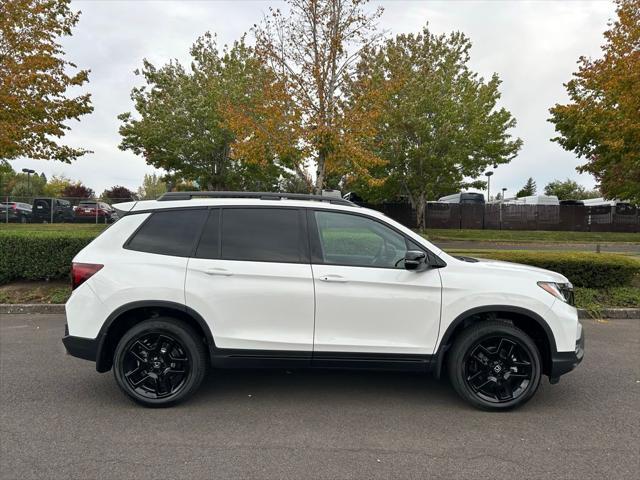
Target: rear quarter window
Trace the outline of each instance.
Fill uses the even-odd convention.
[[[144,252],[166,255],[186,257],[191,255],[194,248],[203,223],[207,215],[207,209],[189,209],[187,210],[177,210],[154,212],[125,244],[124,248]]]

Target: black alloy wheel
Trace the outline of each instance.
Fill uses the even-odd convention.
[[[205,342],[190,326],[176,319],[164,317],[141,322],[127,331],[117,345],[114,357],[113,367],[116,380],[121,389],[136,402],[152,407],[168,406],[180,402],[195,392],[205,377],[209,362]]]
[[[536,345],[526,333],[507,321],[496,320],[480,322],[465,329],[459,334],[447,356],[447,368],[452,385],[461,397],[476,407],[487,410],[503,410],[522,405],[532,397],[539,386],[541,375],[541,357]]]

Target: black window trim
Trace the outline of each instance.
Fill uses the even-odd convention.
[[[123,249],[143,253],[173,257],[184,258],[192,258],[195,253],[194,248],[197,248],[204,225],[208,217],[208,213],[205,217],[197,232],[189,255],[174,255],[156,252],[150,252],[142,250],[138,250],[130,247],[131,242],[142,228],[147,224],[156,212],[160,213],[170,211],[201,210],[209,210],[212,208],[205,206],[199,206],[195,207],[179,208],[156,209],[152,209],[142,212],[135,212],[138,213],[149,213],[148,217],[141,223],[127,239],[122,246]]]
[[[417,245],[421,250],[425,252],[430,260],[436,258],[441,265],[446,267],[446,263],[427,248],[416,241],[395,227],[375,217],[359,212],[334,209],[312,207],[307,207],[307,219],[309,226],[309,238],[311,259],[312,265],[316,265],[339,266],[355,268],[369,268],[393,270],[401,270],[396,267],[373,266],[330,263],[325,262],[324,259],[318,252],[322,252],[319,230],[315,217],[315,212],[318,211],[337,213],[361,217],[374,221],[392,230],[401,236],[407,241]]]

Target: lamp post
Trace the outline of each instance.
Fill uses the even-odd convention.
[[[22,170],[23,173],[27,173],[28,177],[28,195],[29,197],[31,193],[30,188],[30,175],[35,173],[35,170],[24,168]]]
[[[491,171],[487,171],[485,174],[485,175],[487,178],[487,202],[491,201],[490,200],[490,178],[493,174],[495,172]]]
[[[505,187],[504,187],[500,190],[502,190],[502,202],[504,202],[507,188]]]

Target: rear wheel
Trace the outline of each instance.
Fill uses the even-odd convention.
[[[535,344],[527,334],[507,321],[485,321],[472,326],[463,331],[456,340],[446,359],[451,383],[458,394],[464,399],[478,408],[489,410],[501,410],[513,408],[522,405],[532,397],[539,386],[541,375],[541,358]]]
[[[204,379],[208,365],[208,361],[205,344],[192,328],[177,320],[169,318],[158,318],[137,324],[125,334],[118,344],[114,356],[114,375],[119,386],[127,395],[140,404],[151,407],[170,406],[186,399],[196,391]]]

